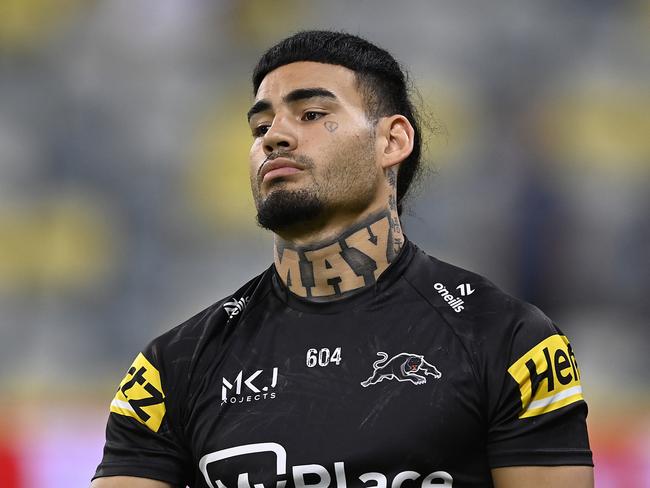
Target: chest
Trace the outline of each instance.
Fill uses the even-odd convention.
[[[466,466],[467,458],[481,464],[484,428],[476,380],[464,349],[448,328],[434,317],[409,312],[407,308],[381,308],[320,316],[287,310],[276,313],[251,313],[237,326],[192,395],[193,405],[186,431],[197,465],[197,476],[205,486],[224,488],[255,488],[372,486],[397,488],[401,487],[452,486],[453,471]]]

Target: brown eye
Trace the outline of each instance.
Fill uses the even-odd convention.
[[[309,112],[305,112],[302,118],[302,120],[309,121],[313,121],[318,119],[325,115],[324,113],[313,111],[307,111]]]
[[[253,130],[253,136],[256,137],[261,137],[267,133],[269,129],[270,125],[262,125],[255,127]]]

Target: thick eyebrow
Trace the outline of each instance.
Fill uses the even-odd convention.
[[[247,115],[247,119],[249,122],[253,115],[268,110],[272,107],[271,103],[265,100],[259,100],[254,104],[248,112]]]
[[[291,103],[312,98],[326,98],[334,100],[337,100],[336,95],[327,89],[318,87],[314,88],[301,88],[292,91],[283,97],[283,103]],[[249,121],[253,115],[271,109],[273,105],[268,101],[263,99],[256,102],[247,113],[247,117]]]
[[[334,93],[326,89],[322,88],[303,88],[301,89],[297,89],[287,94],[283,99],[284,103],[290,103],[306,99],[315,98],[327,98],[331,99],[336,100],[337,98]]]

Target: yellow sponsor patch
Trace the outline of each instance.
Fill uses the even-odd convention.
[[[519,386],[521,396],[522,408],[519,418],[533,417],[556,410],[562,407],[583,399],[580,374],[576,360],[570,344],[566,337],[556,334],[544,340],[528,351],[508,369],[509,374],[515,379]]]
[[[155,432],[159,429],[166,411],[165,407],[164,398],[159,371],[140,353],[136,358],[119,386],[115,396],[110,405],[110,411],[117,414],[131,417],[145,425]]]

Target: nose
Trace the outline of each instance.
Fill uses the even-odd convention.
[[[286,119],[281,118],[276,116],[272,124],[264,135],[263,138],[263,145],[264,151],[267,156],[277,150],[290,151],[296,148],[297,141],[295,133]]]

